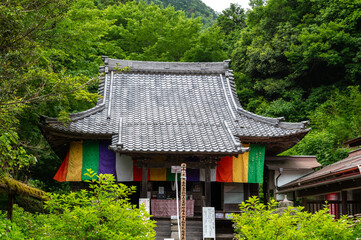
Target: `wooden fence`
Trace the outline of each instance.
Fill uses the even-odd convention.
[[[342,201],[331,201],[315,200],[313,201],[307,201],[305,204],[305,210],[314,213],[324,208],[324,207],[328,207],[329,209],[330,214],[335,215],[335,218],[341,218],[339,217],[345,214],[349,215],[353,215],[361,213],[361,201],[347,201],[347,203],[342,205]],[[343,207],[345,208],[347,209],[343,209]]]

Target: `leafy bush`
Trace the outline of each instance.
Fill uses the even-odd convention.
[[[260,240],[265,239],[269,240],[276,239],[315,239],[313,240],[320,239],[326,240],[331,239],[339,240],[346,239],[355,239],[354,232],[351,222],[345,219],[335,220],[332,215],[329,214],[329,210],[326,208],[314,214],[303,211],[303,207],[290,207],[281,214],[276,214],[276,202],[272,201],[267,205],[262,204],[257,197],[253,197],[240,205],[241,214],[233,214],[232,219],[235,224],[236,239],[256,239]]]
[[[116,184],[113,175],[106,175],[100,174],[98,178],[95,173],[86,174],[92,178],[89,188],[92,190],[83,190],[64,195],[54,194],[50,195],[51,200],[46,203],[46,208],[52,213],[47,220],[48,224],[43,227],[44,232],[53,238],[64,239],[154,239],[155,235],[153,228],[155,226],[154,221],[145,219],[150,216],[142,207],[139,210],[135,205],[131,205],[127,197],[135,191],[135,187],[128,187],[122,184]]]
[[[27,239],[24,233],[22,226],[19,226],[15,221],[11,222],[10,220],[6,218],[6,213],[0,212],[0,239],[8,240],[20,240]],[[18,209],[15,204],[15,209],[18,210]]]
[[[129,202],[128,196],[134,192],[135,188],[116,183],[113,175],[106,175],[100,174],[98,177],[94,172],[90,172],[86,175],[92,177],[89,188],[91,190],[82,190],[78,192],[71,192],[67,194],[61,194],[53,193],[49,195],[50,200],[46,202],[45,208],[51,213],[47,214],[32,214],[24,211],[15,205],[14,210],[13,223],[6,219],[4,215],[0,215],[0,239],[55,239],[59,240],[82,239],[113,239],[126,240],[155,239],[155,222],[147,218],[151,216],[142,207],[138,208]]]

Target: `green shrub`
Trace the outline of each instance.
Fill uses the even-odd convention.
[[[314,214],[303,211],[303,207],[290,207],[281,214],[276,214],[276,202],[272,201],[267,205],[262,204],[257,197],[253,197],[240,205],[241,214],[233,214],[232,219],[235,223],[234,228],[236,235],[235,239],[253,239],[266,240],[281,239],[285,240],[290,239],[296,239],[329,240],[355,239],[354,229],[351,222],[343,218],[339,220],[335,220],[332,215],[329,214],[329,210],[326,208]]]
[[[44,235],[49,236],[43,239],[136,239],[154,239],[156,233],[153,229],[155,226],[154,221],[146,219],[151,215],[145,212],[143,208],[138,209],[129,202],[128,196],[135,191],[135,187],[128,187],[123,184],[117,184],[113,175],[101,174],[98,176],[90,171],[87,175],[91,177],[90,186],[90,190],[82,190],[78,192],[72,192],[68,194],[50,194],[50,200],[46,203],[46,207],[52,214],[48,215],[46,223],[43,227]]]
[[[6,218],[6,213],[0,211],[0,239],[9,240],[20,240],[27,239],[24,233],[22,226],[19,226],[15,221],[13,222]]]
[[[73,239],[80,240],[101,240],[105,239],[110,240],[114,239],[125,240],[146,240],[155,239],[155,222],[147,218],[151,216],[142,207],[138,208],[129,202],[128,196],[135,191],[135,187],[128,187],[122,184],[117,184],[113,175],[98,175],[91,172],[87,174],[93,178],[90,182],[90,190],[82,190],[78,192],[71,192],[67,194],[59,194],[55,193],[49,194],[50,200],[45,203],[45,207],[49,212],[49,214],[32,214],[14,205],[13,223],[6,219],[6,215],[0,212],[0,239],[37,239],[41,240],[46,239],[69,240]]]

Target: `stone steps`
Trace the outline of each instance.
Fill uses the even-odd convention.
[[[156,240],[164,240],[164,238],[169,238],[171,234],[171,228],[170,230],[171,224],[170,219],[157,219],[157,224],[156,222],[157,227],[155,228],[156,234]]]
[[[164,240],[164,238],[174,238],[174,240],[178,240],[178,229],[177,225],[176,220],[164,219],[156,219],[157,223],[156,222],[157,227],[155,228],[156,232],[156,240]],[[202,240],[203,238],[203,229],[202,220],[200,219],[190,219],[192,220],[187,220],[186,231],[186,240]],[[222,231],[216,234],[216,239],[219,240],[232,240],[233,238],[233,233],[228,233],[228,231]],[[172,223],[171,221],[173,221],[173,225]]]

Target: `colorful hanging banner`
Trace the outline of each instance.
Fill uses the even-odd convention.
[[[68,170],[69,156],[69,152],[68,152],[64,160],[56,174],[53,179],[60,182],[64,182],[66,181],[66,177]]]
[[[108,149],[109,144],[106,142],[100,142],[99,145],[99,174],[113,174],[115,177],[116,173],[116,169],[115,167],[116,161],[116,156],[115,152]]]
[[[233,182],[240,182],[247,183],[248,181],[248,166],[249,152],[244,152],[246,153],[240,154],[236,157],[233,157],[233,166],[232,175]],[[243,144],[244,147],[248,147],[251,145],[249,144]]]
[[[264,162],[265,156],[265,145],[250,144],[250,151],[242,154],[240,154],[236,157],[226,157],[221,159],[217,168],[217,182],[228,182],[251,183],[262,183],[263,181]],[[249,145],[244,144],[247,148]]]
[[[263,183],[264,162],[265,158],[265,146],[253,144],[252,143],[249,154],[248,169],[248,183]]]
[[[233,167],[233,157],[229,156],[227,157],[222,158],[217,167],[217,169],[216,178],[217,182],[233,182],[233,173],[232,175]]]
[[[66,181],[81,181],[82,179],[82,167],[83,151],[82,153],[83,146],[82,142],[72,142],[70,145],[69,153],[69,157],[68,170],[66,177]]]
[[[116,153],[108,149],[109,142],[84,141],[82,142],[71,142],[69,151],[54,178],[56,181],[80,181],[90,179],[83,174],[89,169],[99,174],[113,174],[119,182],[142,181],[142,169],[136,166],[136,162],[129,156],[122,154]],[[221,159],[215,169],[211,169],[211,182],[226,182],[251,183],[263,183],[263,178],[265,151],[265,146],[254,144],[244,144],[245,147],[250,147],[250,151],[234,157],[229,156]],[[175,181],[175,174],[171,172],[171,168],[150,168],[148,171],[148,181]],[[205,173],[204,169],[187,169],[187,181],[205,181]],[[156,157],[151,161],[167,161],[166,157]],[[192,161],[200,161],[196,157],[189,160]],[[178,174],[178,182],[180,179],[180,174]]]
[[[97,173],[99,172],[99,143],[96,141],[84,141],[83,144],[83,152],[82,171],[82,180],[90,180],[91,178],[85,175],[84,174],[88,172],[86,171],[89,169],[94,172]]]

